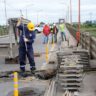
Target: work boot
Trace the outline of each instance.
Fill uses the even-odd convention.
[[[33,68],[30,68],[32,74],[36,74],[35,73],[34,71],[36,70],[36,67],[31,67]]]
[[[20,74],[21,77],[27,77],[28,76],[26,72],[25,71],[21,71]]]

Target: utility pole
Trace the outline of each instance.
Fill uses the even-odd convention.
[[[20,10],[20,11],[20,16],[24,17],[23,16],[22,10]]]
[[[77,46],[77,48],[80,42],[80,0],[78,0],[78,32],[77,30],[76,34]]]
[[[37,10],[37,24],[41,23],[40,22],[39,18],[40,16],[40,12],[41,14],[42,10]]]
[[[69,14],[70,14],[69,10],[69,6],[68,5],[68,10],[67,14],[68,18],[68,23],[69,21]]]
[[[37,11],[37,26],[39,22],[38,17],[39,19],[39,13]]]
[[[26,20],[27,18],[27,7],[26,9]]]
[[[80,21],[81,23],[80,18],[80,0],[78,2],[78,32],[80,32]]]
[[[5,14],[6,26],[7,29],[7,15],[6,4],[6,0],[4,0],[4,2]]]
[[[92,20],[92,13],[89,13],[90,18],[89,18],[91,22]]]
[[[72,26],[72,1],[70,0],[70,22]]]

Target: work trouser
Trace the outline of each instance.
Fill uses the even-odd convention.
[[[57,33],[54,34],[55,43],[57,43]]]
[[[26,45],[25,47],[25,44],[20,44],[19,49],[19,55],[20,69],[21,71],[25,71],[26,59],[26,55],[27,55],[30,65],[30,69],[31,71],[34,66],[35,68],[35,64],[34,57],[33,49],[32,45]]]
[[[44,39],[43,42],[44,44],[48,43],[48,38],[49,40],[48,35],[46,36],[47,35],[44,35]]]
[[[66,42],[66,37],[65,32],[61,32],[61,37],[63,42],[65,40]]]
[[[54,35],[55,34],[51,33],[51,43],[54,43]]]
[[[51,33],[51,43],[56,43],[57,41],[57,34],[55,34]]]

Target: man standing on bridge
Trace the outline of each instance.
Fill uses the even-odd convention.
[[[53,25],[53,29],[54,39],[54,43],[57,43],[57,37],[58,29],[55,23]]]
[[[49,39],[50,29],[49,25],[47,24],[45,24],[44,28],[43,26],[43,31],[44,39],[43,44],[47,44]]]
[[[17,28],[23,32],[20,34],[19,45],[19,59],[20,65],[21,75],[24,76],[25,76],[25,71],[26,59],[26,55],[27,55],[30,65],[30,69],[32,73],[36,68],[35,68],[34,53],[32,45],[34,43],[35,35],[34,28],[34,24],[30,22],[27,24],[27,26],[22,23],[22,18],[18,21],[17,26]]]
[[[59,26],[59,30],[61,33],[61,37],[63,42],[64,40],[64,38],[66,42],[66,37],[65,30],[65,26],[64,22],[61,22]]]

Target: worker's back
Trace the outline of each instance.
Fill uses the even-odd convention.
[[[48,36],[50,33],[50,27],[47,25],[45,25],[43,29],[43,31],[44,35]]]
[[[65,26],[64,24],[60,24],[59,27],[60,32],[64,32]]]
[[[53,33],[56,34],[58,33],[58,29],[57,26],[54,26],[53,29]]]

